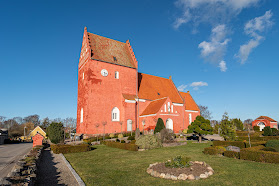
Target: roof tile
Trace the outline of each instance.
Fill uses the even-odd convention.
[[[153,114],[156,114],[160,109],[166,101],[167,99],[168,98],[164,98],[162,99],[156,100],[149,103],[149,104],[146,108],[142,113],[141,116]]]
[[[189,90],[187,93],[183,92],[179,92],[182,97],[185,101],[185,110],[191,110],[198,111],[200,110],[198,106],[195,102],[191,95],[190,94]]]

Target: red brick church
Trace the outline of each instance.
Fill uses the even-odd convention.
[[[168,79],[138,72],[138,62],[129,41],[122,42],[100,36],[88,32],[85,26],[78,70],[78,93],[77,116],[77,133],[87,135],[109,133],[116,133],[134,130],[138,127],[141,131],[154,129],[158,118],[162,118],[165,124],[166,128],[172,129],[176,133],[188,127],[200,113],[199,108],[191,96],[189,92],[179,92],[172,80],[171,75]]]

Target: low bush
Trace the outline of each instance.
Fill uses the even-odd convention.
[[[224,156],[228,157],[233,158],[239,159],[240,157],[240,153],[239,152],[231,151],[224,151]]]
[[[279,140],[279,136],[262,136],[264,137],[256,136],[251,136],[250,138],[251,141],[262,141],[275,140]],[[239,140],[244,140],[248,141],[249,139],[248,137],[238,137]]]
[[[249,148],[241,149],[240,154],[240,159],[254,161],[258,162],[275,163],[279,163],[279,153],[277,152],[264,151],[265,146],[261,145],[259,146],[257,146]]]
[[[279,151],[279,140],[271,140],[267,141],[268,142],[264,145],[267,147],[269,147],[274,148],[278,153]]]
[[[130,136],[126,139],[131,140],[135,140],[135,136]]]
[[[120,139],[124,137],[124,135],[122,134],[118,134],[118,139]]]
[[[167,167],[176,168],[182,168],[189,167],[191,166],[190,162],[190,158],[188,157],[180,156],[176,156],[178,157],[173,158],[169,161],[165,162],[165,166]]]
[[[106,141],[105,144],[106,145],[110,147],[122,149],[127,150],[134,151],[138,151],[138,146],[134,144],[130,143],[123,143],[108,141]]]
[[[260,127],[258,126],[254,126],[253,129],[255,131],[260,131]]]
[[[155,135],[144,135],[139,137],[135,144],[139,146],[139,148],[144,149],[151,149],[158,148],[162,146],[161,140]]]
[[[275,149],[271,147],[265,147],[261,150],[266,151],[277,152],[276,149]]]
[[[136,140],[133,140],[129,143],[134,144],[136,143]]]
[[[226,151],[225,147],[221,146],[214,146],[205,148],[204,149],[203,153],[205,154],[214,155],[222,154],[221,155]]]
[[[90,146],[87,144],[82,144],[78,145],[51,145],[51,150],[54,151],[52,152],[56,154],[63,153],[63,154],[70,153],[81,152],[85,152],[90,150]]]
[[[246,146],[245,147],[245,142],[239,141],[213,141],[213,146],[235,146],[241,148],[245,148]]]
[[[174,141],[175,136],[172,130],[171,129],[167,129],[165,128],[160,131],[161,142],[164,143],[169,143]]]
[[[245,142],[246,149],[247,148],[249,148],[251,143],[251,147],[262,145],[265,145],[266,143],[266,141],[252,141],[254,142],[250,142],[250,145],[249,142]]]

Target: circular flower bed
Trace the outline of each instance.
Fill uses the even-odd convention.
[[[165,178],[163,179],[180,180],[195,180],[208,178],[209,176],[213,175],[214,171],[211,167],[204,162],[195,161],[191,161],[188,163],[192,164],[188,167],[178,168],[167,167],[165,163],[154,163],[149,165],[149,168],[147,168],[147,173],[154,177]]]

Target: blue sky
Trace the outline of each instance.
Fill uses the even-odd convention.
[[[0,62],[1,66],[0,81],[0,115],[9,117],[39,114],[42,118],[47,116],[51,118],[62,117],[76,117],[77,93],[77,68],[84,26],[88,27],[89,32],[122,41],[129,39],[139,62],[139,71],[167,78],[171,75],[174,82],[180,89],[185,91],[189,90],[198,104],[208,106],[214,119],[220,120],[225,110],[231,118],[253,119],[261,115],[267,115],[278,121],[279,117],[278,107],[279,103],[278,94],[279,89],[278,76],[279,58],[278,45],[279,41],[278,26],[279,2],[268,0],[206,0],[153,1],[147,0],[135,1],[16,1],[0,1],[0,17],[1,21],[0,38]]]

